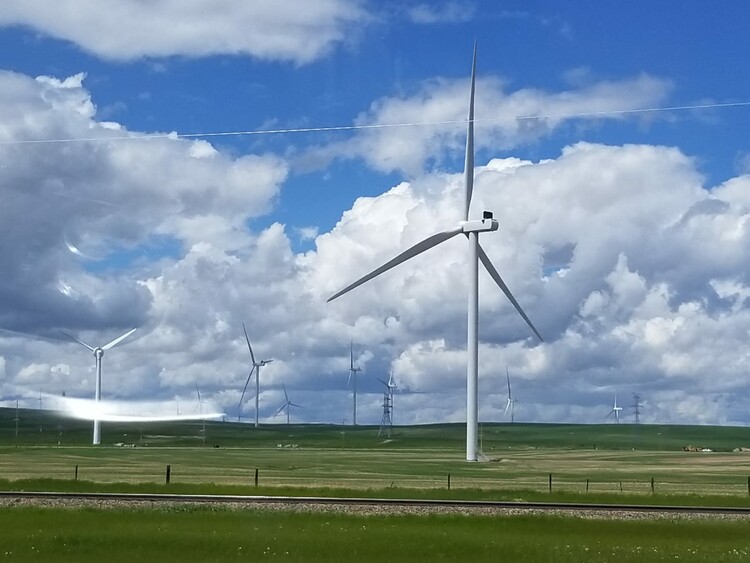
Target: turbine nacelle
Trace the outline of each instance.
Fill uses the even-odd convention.
[[[489,232],[498,230],[499,226],[498,221],[494,219],[491,212],[485,211],[483,219],[479,220],[475,220],[463,221],[458,224],[462,233],[467,234],[473,232],[479,233],[480,232]]]

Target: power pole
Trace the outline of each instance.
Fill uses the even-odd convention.
[[[381,420],[379,431],[377,437],[379,437],[384,434],[389,438],[391,437],[392,429],[392,397],[390,389],[383,394],[383,414]]]

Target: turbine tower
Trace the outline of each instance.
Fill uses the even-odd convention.
[[[356,422],[357,407],[357,385],[356,387],[357,372],[361,371],[361,368],[354,366],[353,359],[353,342],[354,341],[350,340],[350,362],[349,375],[347,385],[352,385],[353,393],[353,412],[352,425],[356,427],[357,421]]]
[[[96,375],[95,390],[95,401],[98,405],[101,399],[101,388],[102,360],[105,351],[114,347],[136,331],[137,329],[134,328],[103,346],[93,347],[64,331],[60,331],[65,335],[90,350],[95,356]],[[101,421],[95,418],[93,432],[93,445],[99,445],[101,440]]]
[[[256,376],[255,410],[255,427],[259,427],[259,378],[260,368],[272,362],[272,359],[256,361],[249,339],[246,329],[245,323],[243,321],[243,330],[251,358],[253,367],[251,369],[242,392],[238,408],[238,422],[241,417],[241,407],[248,384],[254,372]]]
[[[614,404],[612,409],[605,418],[607,418],[614,414],[614,418],[616,422],[616,424],[619,424],[619,413],[623,410],[621,406],[620,408],[617,403],[617,396],[615,392],[614,399]]]
[[[466,461],[477,461],[478,413],[478,282],[478,266],[480,261],[493,280],[500,288],[536,336],[543,341],[540,335],[511,292],[479,243],[479,233],[498,230],[498,222],[493,217],[492,212],[484,211],[482,219],[469,220],[470,205],[473,191],[474,169],[474,107],[476,63],[476,46],[475,44],[472,66],[464,172],[465,198],[463,212],[463,219],[457,226],[430,236],[331,296],[327,301],[331,301],[398,265],[460,234],[466,235],[469,242],[469,266],[467,353],[467,406]]]
[[[285,398],[285,402],[279,409],[274,416],[278,416],[285,408],[286,410],[286,414],[287,424],[291,423],[290,422],[290,416],[289,407],[294,406],[292,407],[303,408],[302,406],[291,402],[289,398],[284,384],[281,385],[283,389]]]
[[[514,417],[515,403],[517,402],[517,398],[513,397],[511,390],[511,386],[509,376],[509,372],[506,364],[506,376],[508,391],[508,398],[504,414],[504,416],[507,415],[508,410],[510,409],[511,415],[511,423],[514,423]]]
[[[393,368],[391,367],[390,375],[387,382],[379,378],[377,379],[387,388],[383,395],[383,414],[381,420],[379,431],[377,437],[386,434],[389,439],[392,433],[393,417],[392,418],[393,408],[393,394],[396,384],[393,375]]]

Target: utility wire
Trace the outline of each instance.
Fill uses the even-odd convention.
[[[266,135],[319,132],[347,131],[446,125],[464,124],[468,121],[462,119],[438,121],[330,126],[299,128],[265,129],[217,132],[177,133],[145,134],[105,137],[38,139],[0,141],[1,145],[43,144],[115,141],[145,140],[168,139]],[[473,123],[496,123],[506,121],[527,121],[551,119],[564,119],[613,116],[651,113],[708,109],[718,109],[750,106],[750,101],[715,103],[648,108],[569,113],[524,115],[507,118],[473,119]]]

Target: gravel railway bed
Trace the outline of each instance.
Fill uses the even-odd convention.
[[[616,519],[695,518],[721,518],[742,519],[750,517],[750,508],[732,507],[711,507],[655,505],[520,502],[516,501],[478,501],[354,498],[267,496],[88,493],[30,492],[0,492],[0,508],[29,505],[58,508],[71,508],[94,507],[104,509],[133,509],[168,508],[189,505],[215,505],[235,510],[252,509],[346,513],[363,515],[398,514],[418,514],[505,515],[549,514],[587,518]]]

